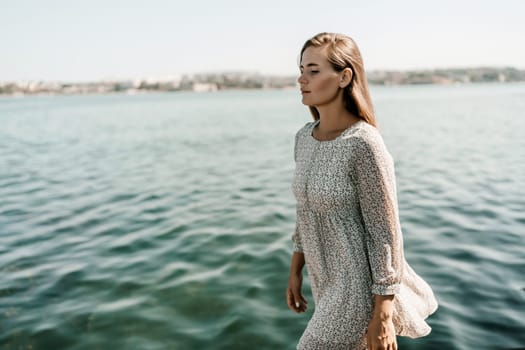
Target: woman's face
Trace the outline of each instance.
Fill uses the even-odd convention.
[[[327,59],[324,47],[308,47],[303,53],[301,60],[300,67],[301,73],[297,80],[300,84],[302,95],[302,103],[309,106],[315,106],[317,107],[328,104],[337,99],[341,81],[341,74],[335,71]]]

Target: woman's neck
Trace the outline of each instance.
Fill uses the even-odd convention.
[[[352,125],[360,120],[357,116],[347,111],[344,107],[326,106],[316,107],[318,109],[320,116],[320,122],[317,127],[321,134],[328,134],[346,129]]]

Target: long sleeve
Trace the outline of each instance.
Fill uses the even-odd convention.
[[[298,228],[298,224],[296,222],[295,229],[295,230],[292,236],[293,246],[293,251],[296,252],[303,253],[303,250],[300,237]]]
[[[293,247],[293,251],[302,253],[303,251],[301,241],[300,233],[298,228],[299,224],[296,219],[295,229],[293,234],[292,235]],[[295,136],[294,147],[294,153],[293,155],[295,164],[297,161],[297,145],[299,133],[298,131]]]
[[[374,133],[369,137],[359,138],[354,153],[354,172],[358,195],[359,203],[367,237],[366,238],[370,268],[372,273],[372,293],[379,295],[389,295],[398,293],[402,274],[403,262],[403,242],[398,213],[394,163],[393,159],[389,153],[379,133]]]

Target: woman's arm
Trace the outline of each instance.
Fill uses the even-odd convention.
[[[292,256],[290,270],[290,274],[288,282],[288,286],[286,292],[286,298],[288,306],[290,309],[298,313],[305,312],[307,308],[307,301],[301,293],[303,275],[302,272],[305,262],[303,253],[295,251]]]
[[[374,295],[374,307],[373,318],[377,318],[383,320],[392,319],[393,315],[393,305],[394,295]]]
[[[374,308],[372,317],[368,325],[367,332],[368,350],[380,349],[397,350],[396,334],[393,322],[393,300],[399,291],[403,266],[403,243],[398,211],[394,163],[379,133],[372,133],[367,137],[358,140],[354,154],[354,177],[356,184],[366,237],[368,260],[372,274],[372,287],[371,291],[374,299]]]
[[[305,264],[304,253],[295,251],[292,256],[290,268],[290,275],[302,276],[302,270]]]
[[[298,223],[296,221],[295,229],[292,236],[293,246],[293,253],[290,266],[290,272],[286,294],[286,300],[289,308],[298,313],[306,311],[307,300],[303,296],[301,291],[302,285],[302,277],[303,279],[302,270],[305,263]],[[297,148],[299,134],[301,130],[295,133],[294,150],[294,162],[297,162],[297,154],[298,146]]]

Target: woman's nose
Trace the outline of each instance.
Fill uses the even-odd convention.
[[[300,74],[297,79],[297,81],[299,84],[303,84],[304,82],[303,74]]]

